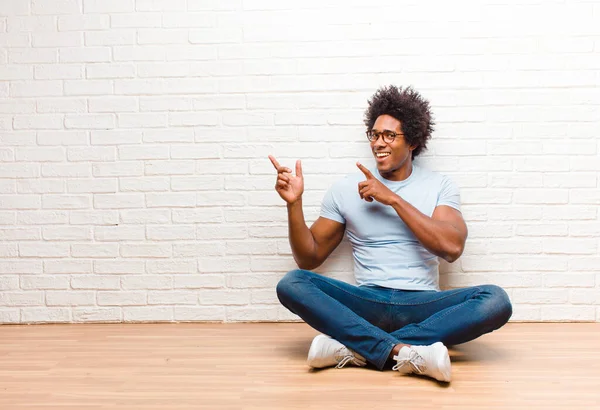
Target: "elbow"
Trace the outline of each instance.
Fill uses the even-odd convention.
[[[303,259],[295,258],[296,263],[299,268],[305,270],[312,270],[318,268],[321,264],[320,262],[314,259]]]
[[[452,246],[447,249],[442,256],[444,260],[445,260],[450,263],[452,263],[459,259],[459,258],[462,254],[464,250],[464,245],[460,245],[458,246]]]

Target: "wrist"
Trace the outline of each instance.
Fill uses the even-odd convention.
[[[399,195],[395,194],[394,194],[390,202],[390,205],[393,207],[400,206],[403,200]]]
[[[294,208],[301,207],[302,205],[302,197],[300,196],[299,198],[292,202],[288,202],[287,204],[287,208],[290,210],[292,210]]]

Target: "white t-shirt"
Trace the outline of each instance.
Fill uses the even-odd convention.
[[[424,247],[391,206],[384,205],[376,201],[368,202],[360,198],[358,191],[358,183],[366,180],[364,174],[359,171],[334,183],[323,198],[320,216],[346,225],[346,233],[353,250],[356,283],[360,286],[374,285],[403,290],[440,290],[439,283],[438,258]],[[411,204],[424,214],[431,217],[436,207],[442,205],[449,206],[460,211],[460,196],[458,188],[448,177],[414,165],[410,176],[405,181],[391,181],[382,177],[375,167],[368,168],[372,174],[392,191]]]

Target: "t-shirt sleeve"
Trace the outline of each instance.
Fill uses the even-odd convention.
[[[340,223],[345,224],[345,219],[342,214],[340,207],[339,197],[339,193],[337,191],[337,185],[333,185],[326,193],[322,201],[321,206],[320,216],[329,219],[333,220]]]
[[[460,193],[457,185],[448,177],[444,176],[442,181],[441,186],[440,192],[438,196],[437,206],[445,205],[453,208],[460,211]]]

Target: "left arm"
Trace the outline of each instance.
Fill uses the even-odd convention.
[[[397,195],[392,193],[395,197],[390,204],[412,232],[414,233],[417,238],[429,251],[451,263],[458,259],[463,252],[467,236],[467,228],[460,212],[455,209],[448,206],[440,206],[436,207],[431,218],[421,212],[409,203]]]
[[[463,252],[468,233],[466,224],[460,212],[454,208],[444,205],[436,207],[431,217],[424,214],[402,198],[390,190],[373,176],[370,171],[360,164],[357,164],[367,179],[359,184],[359,195],[368,202],[375,200],[383,204],[392,206],[398,215],[422,244],[429,251],[451,263],[458,259]]]

